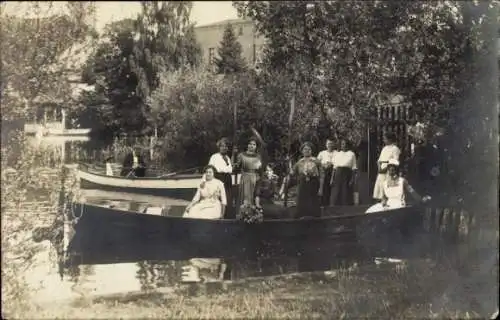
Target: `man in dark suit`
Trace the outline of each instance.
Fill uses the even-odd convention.
[[[141,177],[145,177],[146,173],[146,164],[143,157],[141,153],[141,149],[137,146],[132,149],[130,153],[125,156],[123,163],[121,172],[121,176],[129,177],[130,176]]]

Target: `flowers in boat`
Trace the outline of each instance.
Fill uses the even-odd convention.
[[[240,220],[244,221],[246,223],[259,223],[263,221],[263,209],[260,207],[246,203],[245,203],[240,206],[240,209],[237,215],[237,219]]]

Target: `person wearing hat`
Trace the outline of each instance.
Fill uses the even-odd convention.
[[[216,170],[215,174],[215,178],[223,182],[226,194],[227,206],[225,213],[225,218],[233,218],[234,214],[232,207],[232,177],[233,167],[231,158],[228,155],[229,146],[230,144],[228,138],[221,138],[217,143],[217,147],[219,148],[219,152],[212,155],[209,160],[209,165],[213,166]]]
[[[389,132],[384,135],[384,141],[385,145],[382,150],[380,154],[379,158],[377,162],[378,168],[378,174],[375,182],[373,194],[373,198],[377,200],[381,200],[383,195],[383,188],[387,173],[387,164],[390,159],[394,159],[399,160],[400,155],[401,151],[396,144],[396,137],[394,133]]]
[[[404,207],[407,205],[406,200],[406,193],[408,193],[418,202],[427,202],[431,198],[427,196],[422,198],[409,184],[407,180],[399,175],[399,161],[395,159],[389,159],[387,165],[387,176],[383,183],[381,202],[369,207],[366,213],[380,212],[389,209],[396,209]]]
[[[298,218],[309,216],[320,216],[321,214],[320,210],[322,193],[323,193],[324,173],[323,167],[318,159],[312,156],[313,146],[309,141],[302,144],[301,149],[302,157],[293,167],[290,175],[295,178],[298,187],[296,199],[297,215]],[[291,183],[287,179],[287,183]]]

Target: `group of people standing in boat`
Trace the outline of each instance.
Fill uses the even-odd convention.
[[[202,180],[194,197],[185,212],[184,217],[215,219],[219,218],[234,219],[236,213],[243,204],[263,208],[265,215],[276,211],[275,198],[284,198],[284,193],[292,186],[297,185],[295,217],[308,216],[320,216],[322,207],[333,206],[347,206],[358,204],[354,197],[358,178],[358,165],[356,156],[347,139],[339,139],[337,146],[333,139],[326,139],[326,149],[321,151],[314,157],[314,145],[309,142],[303,143],[300,148],[301,158],[290,167],[279,191],[277,176],[263,153],[258,152],[260,140],[256,138],[249,139],[246,150],[239,153],[235,147],[230,154],[230,142],[226,137],[217,142],[218,151],[211,156],[205,169]],[[399,173],[399,159],[401,151],[396,144],[396,136],[392,133],[387,133],[384,137],[384,146],[377,161],[378,172],[372,197],[379,203],[368,211],[380,210],[381,208],[405,206],[405,193],[411,194],[418,202],[423,200]],[[136,150],[126,160],[125,171],[133,171],[135,175],[143,176],[145,168],[144,162]],[[239,187],[233,190],[233,176],[240,174]],[[128,174],[122,171],[122,175]]]
[[[186,210],[185,217],[207,218],[213,214],[205,214],[205,212],[210,211],[214,214],[228,219],[235,218],[235,212],[242,204],[261,206],[268,201],[272,201],[275,193],[277,182],[277,177],[270,166],[264,163],[261,155],[258,151],[259,140],[253,138],[248,141],[247,150],[238,154],[236,149],[234,149],[230,158],[229,153],[229,139],[223,138],[216,143],[219,151],[211,156],[207,166],[205,167],[203,179],[193,200],[188,206]],[[233,194],[233,173],[240,173],[240,179],[237,194]],[[214,186],[207,190],[207,186]],[[219,211],[219,203],[222,208]]]
[[[244,152],[238,153],[235,148],[230,156],[229,149],[230,145],[228,139],[224,138],[217,142],[219,151],[211,156],[204,171],[204,177],[199,189],[185,213],[185,217],[211,217],[215,215],[226,218],[235,218],[235,212],[244,204],[267,207],[265,212],[273,211],[274,199],[278,196],[283,199],[285,190],[292,186],[297,185],[296,204],[296,217],[321,215],[321,207],[332,206],[347,206],[355,204],[354,194],[358,173],[358,167],[356,155],[352,150],[347,139],[340,139],[338,146],[333,139],[326,139],[326,149],[321,151],[314,157],[314,145],[307,141],[300,146],[301,158],[290,168],[289,173],[284,179],[280,191],[278,191],[278,180],[271,166],[262,158],[262,154],[258,152],[259,140],[255,138],[250,139]],[[383,201],[386,170],[389,159],[399,159],[400,150],[395,144],[395,136],[389,133],[385,138],[386,145],[382,151],[379,160],[379,173],[374,190],[373,197],[379,201]],[[236,172],[241,175],[236,194],[233,194],[233,176]],[[217,213],[206,214],[202,211],[213,210]]]

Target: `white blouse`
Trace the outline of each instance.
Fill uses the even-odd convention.
[[[227,205],[227,200],[224,185],[220,180],[214,178],[209,181],[203,181],[203,187],[199,187],[193,199],[194,203],[204,200],[213,200],[220,201],[222,205]]]
[[[387,162],[391,159],[395,159],[399,160],[400,154],[401,152],[399,148],[395,145],[386,145],[388,146],[384,146],[381,152],[379,157],[378,162],[384,162],[381,164],[381,168],[384,169],[387,167]]]
[[[324,166],[329,163],[332,164],[334,163],[334,158],[337,151],[335,150],[334,150],[331,152],[327,150],[323,150],[318,154],[317,158],[321,163]]]
[[[345,167],[349,168],[353,170],[357,170],[357,164],[356,157],[353,151],[337,151],[335,154],[333,162],[335,168],[341,167]]]
[[[209,161],[209,165],[211,165],[215,167],[218,173],[232,173],[233,169],[230,157],[226,155],[228,163],[227,164],[223,157],[220,153],[216,153],[211,156]]]

